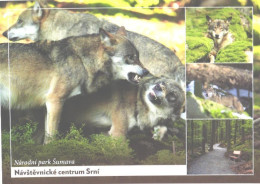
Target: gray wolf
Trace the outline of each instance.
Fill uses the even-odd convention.
[[[213,87],[210,87],[205,90],[207,98],[215,102],[223,105],[236,111],[240,113],[244,111],[244,108],[242,104],[238,98],[230,94],[221,96],[222,95],[217,94],[217,93]]]
[[[44,143],[48,143],[54,135],[57,130],[64,102],[71,97],[83,93],[91,93],[108,84],[117,79],[122,79],[127,80],[132,83],[137,84],[142,76],[147,75],[147,70],[143,68],[139,60],[137,50],[130,41],[126,39],[124,28],[120,28],[116,35],[109,33],[100,28],[99,34],[75,37],[70,37],[60,41],[45,42],[38,42],[30,44],[10,44],[10,62],[8,62],[8,44],[0,44],[0,87],[1,91],[0,96],[2,105],[6,107],[10,104],[12,109],[26,109],[46,105],[47,112],[47,116],[45,124],[45,136]]]
[[[138,86],[128,85],[130,84],[123,81],[116,82],[102,90],[100,90],[96,93],[90,94],[83,98],[78,97],[74,99],[70,99],[65,106],[64,109],[61,122],[67,124],[72,123],[79,124],[86,123],[87,126],[98,127],[110,127],[109,134],[114,137],[126,136],[128,131],[137,126],[142,130],[147,127],[152,128],[161,124],[165,125],[166,121],[174,121],[179,118],[184,109],[185,97],[185,93],[180,85],[175,80],[163,77],[161,78],[146,76],[141,81]]]
[[[214,63],[216,56],[219,50],[230,44],[234,42],[234,38],[230,32],[229,33],[229,28],[230,22],[232,19],[232,17],[227,18],[226,20],[216,19],[215,20],[211,19],[207,14],[206,18],[208,23],[208,32],[207,36],[213,40],[214,42],[214,49],[210,52],[208,56],[210,60],[210,63]]]
[[[78,36],[88,34],[98,33],[100,27],[111,33],[116,33],[119,28],[120,27],[105,20],[101,20],[91,14],[79,13],[72,13],[66,10],[46,9],[48,6],[42,1],[36,1],[34,6],[24,11],[19,17],[16,23],[3,33],[3,35],[13,41],[15,41],[28,38],[34,41],[41,40],[60,40],[72,36]],[[179,66],[183,66],[178,57],[170,49],[159,43],[145,36],[133,32],[127,31],[127,38],[132,42],[139,52],[139,57],[141,62],[150,73],[158,77],[174,74]]]

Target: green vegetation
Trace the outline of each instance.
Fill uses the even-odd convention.
[[[105,165],[116,164],[114,165],[130,164],[132,163],[133,155],[133,150],[129,146],[129,142],[123,138],[113,138],[102,134],[98,135],[92,135],[89,139],[82,136],[82,129],[78,129],[72,126],[69,132],[64,137],[56,138],[50,143],[46,145],[36,145],[33,139],[33,135],[35,132],[36,123],[27,123],[24,125],[17,125],[12,128],[12,152],[13,160],[28,160],[32,159],[45,160],[57,158],[55,159],[60,160],[75,160],[75,165]],[[9,153],[9,132],[3,131],[3,145],[4,159]]]
[[[135,132],[129,135],[130,139],[122,138],[114,138],[101,134],[84,135],[83,128],[77,128],[73,125],[67,133],[59,134],[52,140],[52,142],[46,145],[40,145],[35,143],[35,139],[37,127],[37,123],[31,122],[26,123],[23,125],[16,125],[12,127],[12,158],[14,164],[14,160],[53,160],[53,159],[60,160],[74,160],[74,165],[120,165],[143,164],[185,164],[185,160],[186,156],[185,151],[185,125],[184,121],[175,122],[175,127],[180,129],[181,134],[178,136],[167,135],[164,141],[159,141],[153,140],[151,134],[146,134],[143,132]],[[8,165],[10,157],[9,155],[10,149],[9,132],[4,130],[2,134],[3,146],[3,153],[4,167]],[[172,143],[174,140],[175,146],[176,154],[172,154]],[[143,145],[139,145],[141,142],[149,145],[154,144],[155,146],[150,148]],[[142,151],[147,151],[147,153],[143,153]],[[167,159],[162,157],[167,156]],[[60,165],[67,165],[65,164],[57,164]]]
[[[177,165],[186,164],[182,162],[185,160],[186,155],[183,153],[179,155],[174,155],[168,150],[160,150],[154,155],[149,156],[146,160],[145,160],[141,162],[145,165],[157,165],[161,164],[170,165]]]
[[[206,17],[207,14],[213,19],[226,19],[232,16],[232,18],[229,29],[236,41],[231,45],[224,48],[218,54],[215,62],[246,62],[247,58],[244,51],[248,50],[252,50],[252,39],[248,34],[250,35],[252,31],[252,18],[245,15],[238,10],[233,8],[200,8],[196,9],[190,8],[192,9],[187,9],[186,14],[187,45],[187,50],[186,57],[187,55],[186,63],[199,62],[205,62],[209,53],[213,48],[213,41],[206,37],[208,27]],[[248,22],[249,26],[243,26],[240,16],[242,15]]]
[[[214,43],[213,45],[213,40],[210,39],[205,37],[200,37],[187,36],[187,38],[186,42],[188,46],[188,48],[186,54],[187,54],[187,58],[186,62],[189,63],[194,61],[198,61],[202,59],[206,59],[204,58],[207,57],[208,53],[213,49]],[[196,50],[196,52],[193,51]]]
[[[223,49],[218,52],[215,62],[222,63],[241,63],[246,61],[247,60],[247,56],[245,53],[245,51],[249,51],[252,50],[252,41],[237,41],[227,46]]]
[[[190,120],[187,127],[188,133],[187,137],[188,145],[188,162],[199,156],[208,152],[213,149],[213,144],[219,143],[221,147],[226,147],[227,151],[226,156],[231,155],[235,151],[242,151],[241,159],[245,161],[252,161],[252,120],[214,120],[210,121],[204,120],[206,121],[196,120]]]
[[[230,118],[234,119],[239,117],[236,116],[232,113],[236,111],[231,109],[227,107],[226,107],[221,104],[214,102],[213,101],[201,98],[194,95],[192,95],[192,99],[193,98],[200,104],[203,109],[203,113],[204,113],[210,118]],[[248,113],[247,112],[243,112],[242,114],[247,116],[250,117]],[[190,106],[188,101],[187,105]],[[189,96],[191,96],[190,94]]]

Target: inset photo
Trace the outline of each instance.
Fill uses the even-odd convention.
[[[186,63],[196,63],[200,62],[205,63],[253,63],[252,40],[252,8],[187,8],[186,11]]]
[[[253,164],[252,127],[252,120],[213,120],[209,121],[205,120],[204,121],[198,120],[191,120],[187,122],[187,132],[188,136],[187,138],[188,170],[188,174],[204,174],[202,175],[211,174],[220,175],[249,174],[253,174]]]
[[[209,119],[213,118],[222,119],[252,119],[252,64],[187,64],[186,70],[187,74],[187,117],[189,119]]]

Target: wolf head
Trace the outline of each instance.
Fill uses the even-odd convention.
[[[48,6],[44,5],[40,0],[40,2],[36,1],[31,12],[31,8],[27,10],[24,11],[19,17],[16,23],[12,26],[6,31],[2,35],[12,41],[16,41],[24,39],[30,39],[34,41],[37,41],[39,35],[40,24],[41,20],[45,18],[48,14],[50,10],[45,8]]]
[[[103,44],[111,59],[112,63],[112,71],[114,79],[125,79],[134,84],[137,84],[144,75],[148,74],[148,70],[144,69],[140,61],[139,60],[139,54],[135,47],[134,46],[126,37],[126,32],[124,27],[121,27],[115,35],[107,32],[104,30],[100,28],[100,31],[101,41]]]
[[[232,20],[232,17],[227,18],[226,20],[222,20],[218,19],[212,20],[207,14],[206,18],[208,22],[208,32],[213,39],[219,41],[219,40],[221,41],[222,40],[224,36],[228,34],[230,21]]]
[[[217,96],[216,92],[213,87],[209,87],[205,89],[204,88],[205,93],[205,97],[210,99],[211,98]]]
[[[153,78],[145,82],[141,86],[143,93],[143,98],[146,104],[149,109],[149,113],[154,117],[154,121],[156,118],[161,119],[170,119],[174,121],[175,120],[180,117],[180,116],[184,109],[185,98],[185,94],[182,88],[175,80],[167,78]],[[154,126],[157,122],[153,122],[152,125]]]

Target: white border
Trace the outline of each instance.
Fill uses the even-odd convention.
[[[182,176],[186,175],[187,171],[186,165],[147,165],[143,166],[143,165],[127,165],[123,166],[66,166],[44,167],[11,167],[11,178],[20,178],[43,177],[70,177],[103,176],[160,176]],[[91,174],[90,171],[94,171]]]

